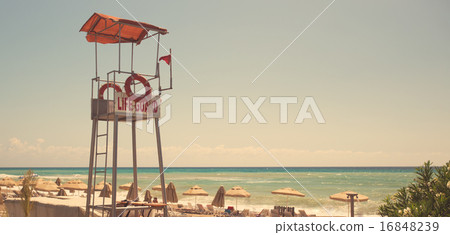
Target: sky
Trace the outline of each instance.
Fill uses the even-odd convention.
[[[337,0],[311,24],[314,19],[333,1],[328,0],[280,1],[79,1],[10,1],[2,3],[0,14],[3,32],[0,38],[0,62],[1,68],[0,104],[2,108],[0,127],[0,167],[88,167],[91,130],[90,109],[91,78],[95,77],[94,62],[94,44],[88,43],[79,29],[94,12],[150,23],[168,29],[169,33],[162,37],[162,46],[172,49],[177,62],[173,64],[174,89],[166,93],[171,96],[161,109],[170,108],[170,120],[161,126],[164,159],[167,165],[182,167],[280,166],[390,166],[417,166],[428,160],[440,165],[450,160],[450,109],[450,80],[450,18],[448,1],[363,1]],[[224,118],[208,119],[202,114],[201,123],[193,123],[193,97],[223,97]],[[156,136],[142,128],[137,135],[139,166],[157,167]],[[150,39],[135,48],[134,71],[154,74],[156,43]],[[118,45],[99,45],[99,74],[103,79],[107,72],[117,68]],[[122,123],[119,128],[119,166],[131,166],[131,126]],[[294,123],[305,97],[313,97],[326,122],[321,124],[314,118]],[[246,96],[254,103],[260,97],[266,97],[259,110],[268,123],[258,123],[253,115],[248,123],[241,122],[249,112],[244,100]],[[288,105],[288,123],[280,123],[280,105],[270,103],[270,97],[297,97],[298,103]],[[237,97],[237,123],[229,123],[229,97]],[[122,47],[122,68],[129,69],[130,45]],[[167,81],[168,66],[161,65],[163,83]],[[203,105],[202,112],[215,111],[214,105]]]

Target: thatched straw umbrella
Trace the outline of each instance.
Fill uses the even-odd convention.
[[[99,196],[100,197],[106,197],[110,198],[112,193],[112,185],[108,183],[109,184],[105,184],[104,187],[101,192]]]
[[[176,189],[173,183],[171,181],[166,189],[167,201],[168,202],[176,203],[178,202],[178,198],[176,193]]]
[[[48,192],[58,192],[59,190],[57,184],[52,181],[43,181],[38,184],[36,184],[35,189],[36,190]]]
[[[6,177],[0,180],[0,186],[5,186],[9,188],[13,188],[12,187],[17,185],[17,183],[12,179],[8,177]]]
[[[344,191],[330,196],[330,199],[339,201],[348,202],[349,202],[350,206],[351,217],[354,217],[354,204],[355,200],[359,202],[369,201],[368,200],[370,199],[366,196],[352,191]]]
[[[125,190],[129,190],[132,184],[133,184],[131,181],[130,183],[124,184],[119,186],[119,189]],[[141,189],[142,188],[138,187],[138,190],[141,191]]]
[[[57,185],[57,186],[61,186],[61,181],[59,177],[58,177],[55,182]]]
[[[152,196],[150,190],[146,190],[145,194],[144,201],[151,203],[152,201]]]
[[[195,206],[197,201],[196,200],[197,196],[208,196],[209,194],[200,187],[201,186],[196,185],[190,188],[190,189],[183,193],[183,195],[195,196]]]
[[[288,197],[290,196],[305,197],[305,194],[301,193],[298,191],[292,188],[280,188],[282,189],[275,190],[271,192],[272,194],[285,195],[286,195],[286,208],[288,205]]]
[[[217,192],[211,204],[214,206],[219,207],[224,207],[225,205],[225,190],[223,186],[220,186],[220,187]]]
[[[30,183],[32,187],[36,187],[35,186],[44,182],[45,181],[41,178],[35,179],[37,178],[32,178]],[[23,178],[20,183],[22,186],[23,184]]]
[[[88,186],[80,180],[71,180],[61,185],[60,188],[67,189],[71,191],[69,192],[74,192],[75,190],[79,191],[83,191],[87,190]]]
[[[159,191],[163,191],[161,189],[161,185],[155,185],[157,186],[153,186],[152,189],[152,190]],[[166,183],[165,187],[167,191],[167,189],[168,185]]]
[[[102,191],[105,186],[106,185],[110,185],[112,184],[107,182],[106,184],[104,181],[102,181],[100,182],[99,183],[95,185],[94,190],[95,191]]]
[[[64,189],[61,188],[58,193],[57,196],[67,196],[67,194]]]
[[[234,197],[236,198],[236,211],[237,209],[237,199],[240,197],[250,197],[251,194],[249,193],[240,186],[237,186],[233,187],[225,193],[225,196]]]

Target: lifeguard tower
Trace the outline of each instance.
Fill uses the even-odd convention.
[[[154,118],[161,185],[165,189],[164,171],[159,124],[160,110],[159,105],[161,92],[172,89],[172,74],[171,49],[167,55],[160,58],[160,37],[168,33],[167,29],[162,28],[146,23],[123,19],[98,13],[94,13],[82,27],[80,31],[87,33],[86,37],[87,41],[95,43],[95,76],[92,80],[91,97],[91,108],[92,130],[89,165],[89,172],[86,205],[86,216],[94,216],[94,211],[101,211],[102,216],[119,216],[126,210],[133,210],[133,203],[138,197],[137,157],[136,146],[136,122]],[[132,136],[133,186],[132,195],[135,199],[124,204],[117,203],[118,133],[118,126],[120,122],[131,122]],[[147,39],[156,41],[156,51],[155,74],[136,73],[133,69],[134,47]],[[98,43],[116,45],[118,50],[118,68],[110,71],[100,77],[98,73]],[[112,182],[111,204],[106,204],[103,196],[102,205],[95,205],[95,186],[100,178],[104,182]],[[121,68],[121,52],[125,45],[131,45],[130,70]],[[161,59],[169,65],[169,78],[167,87],[161,88],[160,63]],[[113,122],[112,155],[112,168],[108,167],[108,153],[110,122]],[[157,207],[164,209],[164,216],[167,216],[166,199],[166,192],[162,190],[162,203],[155,205],[140,203],[141,207]],[[144,85],[144,91],[139,94],[136,90],[136,85]],[[112,179],[107,179],[110,173]]]

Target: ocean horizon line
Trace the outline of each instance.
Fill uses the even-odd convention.
[[[284,168],[289,169],[293,169],[324,168],[335,169],[344,168],[353,169],[376,168],[380,169],[385,168],[387,169],[392,168],[416,168],[421,166],[288,166],[284,167],[268,166],[242,166],[236,167],[232,166],[220,167],[216,166],[206,167],[187,167],[189,166],[183,167],[171,167],[167,169],[262,169],[260,168],[269,169],[282,169]],[[64,167],[50,166],[46,167],[39,166],[41,167],[0,167],[0,169],[67,169],[86,168],[90,168],[87,166]],[[159,169],[159,167],[149,167],[146,166],[142,167],[136,167],[139,169]],[[119,169],[132,169],[132,166],[127,166],[125,167],[116,167]],[[111,166],[107,169],[112,168]]]

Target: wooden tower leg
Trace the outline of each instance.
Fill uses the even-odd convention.
[[[134,185],[133,194],[132,196],[133,200],[136,200],[138,196],[137,171],[137,158],[136,139],[136,121],[132,121],[132,144],[133,162],[133,181]]]
[[[114,122],[113,144],[113,159],[112,180],[112,208],[111,214],[112,218],[117,216],[116,212],[117,190],[117,160],[118,140],[118,117],[119,116],[115,115]]]
[[[97,131],[98,119],[94,118],[92,122],[92,131],[91,142],[90,157],[89,164],[88,183],[87,195],[86,206],[86,215],[88,218],[90,214],[91,194],[92,189],[93,171],[94,160],[95,148]],[[94,210],[92,207],[92,211]]]
[[[155,118],[155,125],[157,142],[158,156],[159,165],[160,177],[162,195],[163,203],[166,204],[167,204],[167,200],[165,187],[164,170],[163,164],[162,151],[160,133],[159,122],[159,118]],[[164,217],[167,217],[168,215],[167,210],[167,206],[164,206]]]

